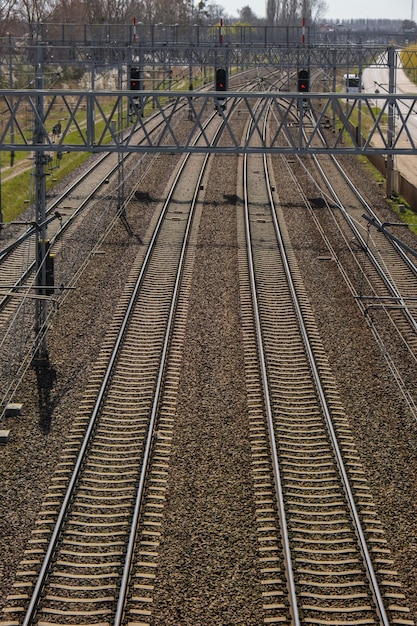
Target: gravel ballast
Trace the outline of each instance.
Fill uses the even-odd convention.
[[[172,540],[164,545],[166,568],[173,568],[172,588],[160,589],[158,624],[166,624],[173,605],[178,606],[178,624],[260,624],[262,616],[255,579],[256,540],[247,521],[254,515],[248,469],[250,462],[245,430],[245,397],[239,315],[236,227],[236,205],[224,199],[236,193],[236,157],[222,157],[211,171],[217,189],[206,193],[195,268],[180,395],[181,413],[173,455],[176,474],[169,500],[165,531]],[[417,508],[416,464],[417,426],[403,400],[364,319],[333,262],[320,260],[325,248],[303,205],[293,197],[291,183],[282,173],[278,192],[283,204],[288,227],[320,333],[339,386],[339,390],[378,508],[414,619],[417,615],[417,542],[414,537]],[[8,418],[7,427],[11,429],[10,444],[1,448],[0,523],[0,609],[8,594],[47,487],[108,326],[140,243],[119,224],[86,270],[76,291],[67,297],[47,337],[53,369],[49,373],[51,386],[40,395],[35,369],[29,371],[16,399],[24,406],[22,417]],[[142,239],[156,204],[151,201],[137,203],[127,216],[134,232]],[[359,186],[365,187],[382,210],[390,214],[381,192],[353,158],[349,164]],[[163,198],[170,156],[154,167],[147,182],[153,198]],[[207,564],[204,546],[193,544],[193,534],[200,537],[206,524],[214,524],[217,558]],[[239,506],[228,506],[229,490],[218,493],[223,479],[232,474]],[[188,549],[195,551],[196,571],[180,571],[181,550]],[[180,522],[190,542],[180,548],[175,535]],[[195,515],[195,502],[211,511],[205,518]],[[224,441],[235,440],[237,447],[231,454]],[[239,563],[233,560],[237,550],[243,555]],[[198,460],[191,480],[189,467]],[[192,421],[194,427],[192,436],[186,426]],[[406,235],[416,249],[415,238]],[[214,593],[219,603],[211,604]],[[197,600],[194,594],[199,585],[200,590]]]

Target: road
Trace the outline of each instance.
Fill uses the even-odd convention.
[[[389,90],[389,68],[381,65],[372,65],[364,70],[362,75],[363,91],[366,93],[387,93]],[[409,182],[417,186],[417,177],[416,156],[396,156],[394,162],[394,168],[398,170]],[[399,67],[396,71],[395,82],[395,89],[397,94],[417,94],[417,85],[408,79],[403,70]],[[413,113],[407,121],[407,127],[414,140],[417,138],[417,116]],[[399,107],[404,119],[408,113],[408,105],[400,103]],[[405,134],[399,139],[400,145],[405,145],[409,141]],[[379,99],[375,98],[375,104],[377,105]]]

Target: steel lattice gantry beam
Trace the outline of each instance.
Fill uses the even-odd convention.
[[[417,153],[417,96],[388,94],[358,94],[262,92],[252,93],[227,92],[227,110],[218,107],[218,114],[224,118],[224,128],[221,139],[213,147],[204,133],[204,124],[208,112],[216,108],[217,92],[120,91],[0,90],[1,109],[0,118],[0,150],[45,153],[80,152],[157,152],[278,153],[378,154],[409,155]],[[252,131],[247,140],[235,135],[229,116],[238,109],[240,115],[248,115],[253,121]],[[179,115],[185,115],[189,129],[187,136],[176,132]],[[263,137],[263,117],[270,108],[272,115],[267,136]],[[163,124],[149,124],[149,112],[160,113]],[[319,132],[330,127],[333,131],[325,133],[324,142],[319,140]],[[202,137],[196,145],[192,142],[199,131]],[[298,118],[294,116],[294,109],[298,110]],[[261,99],[261,107],[254,106]]]
[[[215,66],[219,56],[227,57],[230,66],[243,66],[249,68],[257,67],[261,68],[266,66],[285,71],[291,68],[304,67],[344,71],[355,68],[362,68],[371,65],[384,68],[387,64],[387,45],[352,46],[311,45],[295,45],[289,46],[265,43],[225,45],[203,43],[198,46],[191,44],[175,45],[171,44],[153,49],[145,44],[132,46],[130,52],[133,58],[140,58],[148,65],[156,65],[169,62],[173,65]]]
[[[14,65],[25,64],[34,65],[40,61],[51,66],[73,66],[78,64],[116,67],[121,64],[129,63],[133,60],[139,60],[148,66],[160,66],[168,63],[173,66],[197,66],[214,67],[219,56],[227,56],[230,66],[261,67],[269,65],[282,70],[304,66],[312,68],[333,68],[343,70],[371,65],[382,66],[386,65],[387,44],[343,45],[318,43],[314,45],[289,45],[264,41],[248,42],[244,41],[221,45],[217,41],[182,42],[168,41],[163,43],[148,41],[127,42],[113,41],[107,44],[100,42],[67,42],[56,44],[48,41],[32,42],[25,40],[16,45],[15,39],[0,38],[0,57],[7,68],[11,58]]]

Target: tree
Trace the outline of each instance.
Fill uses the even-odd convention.
[[[248,5],[242,8],[239,12],[240,21],[243,23],[250,25],[251,24],[255,24],[258,20],[257,16],[254,14],[250,6]]]
[[[407,19],[402,22],[402,28],[403,32],[408,33],[417,31],[417,26],[415,22]]]
[[[209,23],[214,23],[219,22],[220,18],[222,18],[224,14],[224,8],[220,5],[214,3],[210,3],[212,4],[207,5],[207,16]]]
[[[0,0],[0,35],[3,36],[9,31],[9,24],[15,14],[15,4],[14,0]]]
[[[324,14],[327,8],[325,0],[298,0],[267,0],[266,11],[267,22],[269,25],[286,26],[295,26],[301,24],[303,17],[307,26],[316,20]]]
[[[311,21],[314,23],[322,19],[326,13],[328,9],[328,6],[325,0],[316,0],[313,4],[311,11]]]
[[[279,0],[267,0],[266,10],[266,14],[267,24],[271,25],[275,25],[277,22],[279,14],[280,7]]]
[[[25,21],[30,23],[43,22],[47,20],[53,11],[53,5],[47,0],[21,0],[18,4],[14,3],[16,14],[18,16]]]

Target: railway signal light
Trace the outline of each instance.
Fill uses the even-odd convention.
[[[130,68],[129,81],[129,89],[135,91],[140,90],[140,69],[136,67],[132,67]]]
[[[223,68],[217,68],[215,74],[215,88],[217,92],[223,92],[227,91],[227,71]],[[216,108],[221,115],[220,109],[224,111],[226,108],[226,96],[221,96],[216,98],[215,103],[215,110]]]
[[[129,88],[132,91],[141,91],[143,88],[143,81],[142,72],[140,67],[133,66],[129,68],[128,74]],[[129,98],[129,120],[133,121],[134,117],[137,116],[142,107],[141,97],[138,95]],[[143,115],[143,111],[139,114]]]
[[[309,72],[306,70],[300,70],[298,73],[298,92],[302,92],[302,93],[310,91],[309,90]]]
[[[222,68],[218,68],[216,71],[216,91],[226,91],[227,89],[227,74],[226,70]]]

